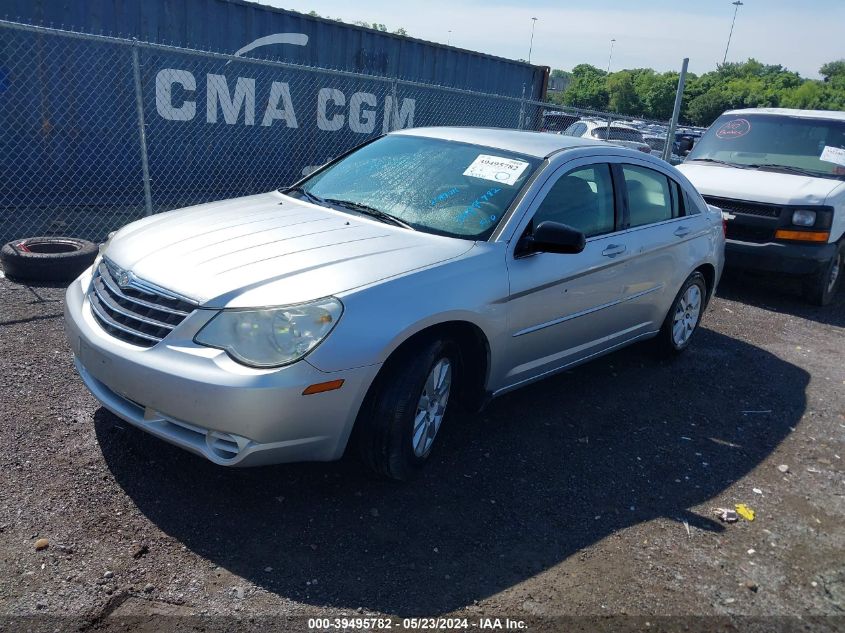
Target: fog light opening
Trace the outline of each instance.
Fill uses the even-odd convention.
[[[240,446],[233,436],[223,433],[213,431],[209,431],[206,435],[206,445],[210,452],[220,459],[228,461],[237,457],[240,450]]]

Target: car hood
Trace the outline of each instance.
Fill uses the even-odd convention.
[[[138,278],[196,301],[205,307],[249,307],[298,303],[335,294],[457,257],[471,249],[475,242],[432,235],[321,207],[274,192],[212,203],[152,216],[124,227],[114,235],[104,254],[115,264],[134,273]]]
[[[676,166],[691,182],[702,195],[783,205],[798,205],[805,204],[814,205],[823,204],[826,198],[844,182],[838,180],[777,172],[734,168],[716,165],[686,163]]]

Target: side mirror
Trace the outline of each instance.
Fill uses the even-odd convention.
[[[551,221],[546,221],[539,224],[533,234],[525,237],[525,253],[544,252],[560,254],[576,254],[585,250],[586,238],[583,233],[568,225]]]

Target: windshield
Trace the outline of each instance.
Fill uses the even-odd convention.
[[[330,204],[336,201],[344,201],[359,206],[361,212],[372,210],[390,215],[417,230],[466,239],[488,239],[523,185],[541,163],[539,159],[493,148],[438,139],[401,135],[389,135],[364,146],[317,174],[300,183],[301,191],[308,195],[317,197]],[[340,206],[341,211],[356,212],[354,205]]]
[[[632,129],[615,127],[611,126],[610,131],[610,140],[617,140],[643,142],[643,136],[639,131]],[[607,140],[607,126],[595,128],[592,132],[592,135],[596,138]]]
[[[761,169],[782,169],[809,173],[811,175],[830,178],[845,178],[845,121],[803,118],[779,115],[731,114],[721,116],[695,145],[687,160],[708,160]]]

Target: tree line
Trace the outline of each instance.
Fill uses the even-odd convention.
[[[722,64],[714,71],[698,75],[688,72],[681,111],[681,121],[690,125],[709,126],[724,110],[754,107],[777,107],[830,110],[845,110],[845,59],[828,62],[820,68],[821,80],[806,79],[780,65],[766,65],[752,58],[744,62]],[[679,75],[676,71],[660,73],[648,68],[631,69],[608,73],[589,64],[579,64],[570,71],[552,70],[552,77],[564,77],[570,81],[565,91],[549,94],[550,101],[564,105],[613,112],[629,116],[665,120],[671,118]]]

